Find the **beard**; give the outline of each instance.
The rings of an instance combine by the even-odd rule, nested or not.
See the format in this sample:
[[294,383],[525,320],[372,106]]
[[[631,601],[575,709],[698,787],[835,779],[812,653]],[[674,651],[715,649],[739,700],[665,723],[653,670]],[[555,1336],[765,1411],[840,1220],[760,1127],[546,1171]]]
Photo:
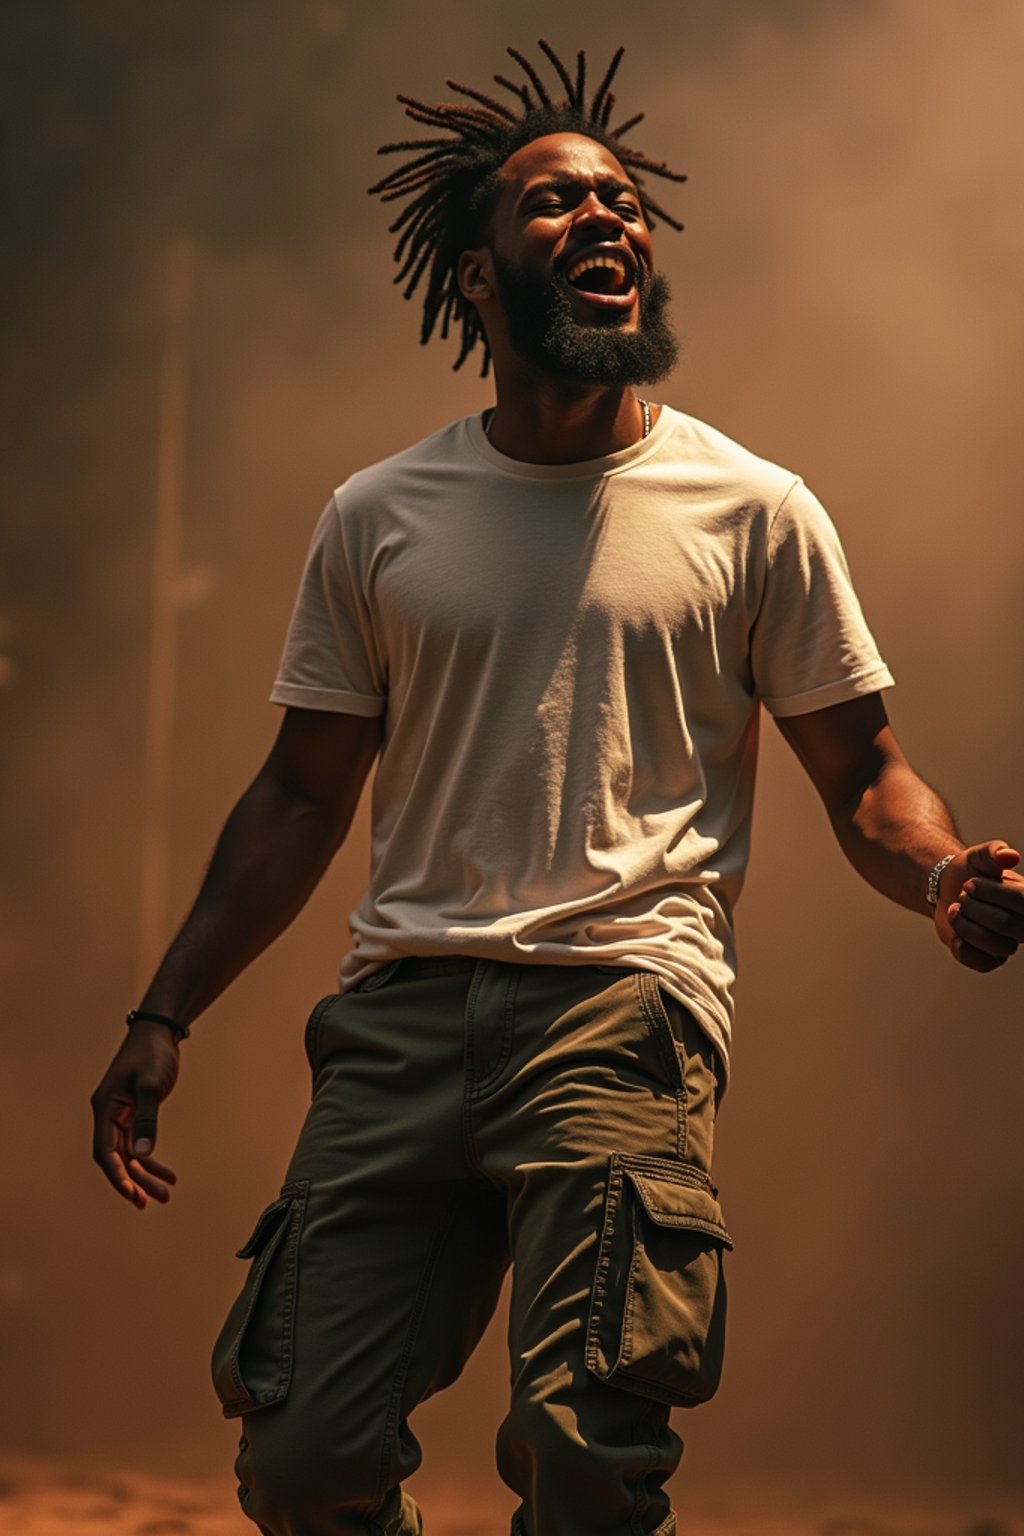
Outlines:
[[668,376],[677,361],[679,346],[666,311],[671,297],[667,278],[661,273],[638,275],[639,323],[636,331],[624,331],[617,322],[582,323],[576,319],[566,284],[493,254],[500,301],[507,321],[510,345],[524,361],[549,378],[601,386],[653,384]]

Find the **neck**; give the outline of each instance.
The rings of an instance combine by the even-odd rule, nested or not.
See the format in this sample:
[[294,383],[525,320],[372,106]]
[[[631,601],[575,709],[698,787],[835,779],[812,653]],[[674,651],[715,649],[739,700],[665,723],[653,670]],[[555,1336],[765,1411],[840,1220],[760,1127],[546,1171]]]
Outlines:
[[631,446],[643,436],[643,411],[632,389],[620,386],[599,387],[533,378],[524,386],[511,386],[498,376],[497,405],[488,425],[488,436],[495,449],[509,457],[536,464],[565,464],[599,458]]

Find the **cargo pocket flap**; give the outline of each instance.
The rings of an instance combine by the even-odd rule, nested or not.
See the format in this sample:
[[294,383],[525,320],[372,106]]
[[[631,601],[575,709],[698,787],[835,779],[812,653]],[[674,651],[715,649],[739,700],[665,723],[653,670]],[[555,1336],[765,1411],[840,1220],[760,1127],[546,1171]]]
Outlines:
[[701,1231],[718,1240],[731,1250],[734,1243],[725,1227],[719,1203],[707,1188],[627,1166],[624,1171],[631,1182],[649,1218],[657,1225],[685,1227]]
[[300,1180],[284,1186],[279,1197],[261,1212],[251,1235],[236,1256],[251,1261],[243,1287],[232,1306],[213,1348],[212,1379],[225,1417],[233,1417],[281,1401],[287,1393],[291,1378],[298,1276],[298,1253],[310,1181]]
[[236,1257],[242,1260],[252,1258],[268,1244],[274,1233],[282,1228],[291,1202],[290,1198],[281,1198],[269,1205],[260,1215],[252,1233],[243,1246],[236,1251]]
[[732,1247],[713,1188],[694,1166],[654,1157],[613,1153],[610,1158],[603,1227],[594,1279],[586,1345],[586,1367],[610,1385],[675,1406],[693,1406],[710,1398],[718,1387],[722,1367],[726,1302],[724,1250]]

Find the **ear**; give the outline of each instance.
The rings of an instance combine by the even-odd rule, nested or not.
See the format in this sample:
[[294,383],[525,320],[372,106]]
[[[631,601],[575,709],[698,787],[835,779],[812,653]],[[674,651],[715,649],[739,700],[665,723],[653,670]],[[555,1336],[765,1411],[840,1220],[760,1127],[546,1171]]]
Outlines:
[[496,293],[493,265],[490,251],[485,247],[478,250],[468,250],[461,253],[457,265],[457,278],[460,291],[464,297],[472,302],[478,302],[494,297]]

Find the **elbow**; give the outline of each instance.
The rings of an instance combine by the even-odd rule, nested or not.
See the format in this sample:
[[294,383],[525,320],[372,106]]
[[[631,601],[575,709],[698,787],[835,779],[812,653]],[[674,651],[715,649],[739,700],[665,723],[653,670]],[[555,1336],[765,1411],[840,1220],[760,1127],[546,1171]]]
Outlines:
[[282,822],[287,822],[297,831],[308,831],[333,854],[342,843],[351,823],[357,798],[349,804],[350,797],[337,794],[315,793],[284,771],[281,765],[269,760],[257,774],[250,791],[266,804],[271,805]]

